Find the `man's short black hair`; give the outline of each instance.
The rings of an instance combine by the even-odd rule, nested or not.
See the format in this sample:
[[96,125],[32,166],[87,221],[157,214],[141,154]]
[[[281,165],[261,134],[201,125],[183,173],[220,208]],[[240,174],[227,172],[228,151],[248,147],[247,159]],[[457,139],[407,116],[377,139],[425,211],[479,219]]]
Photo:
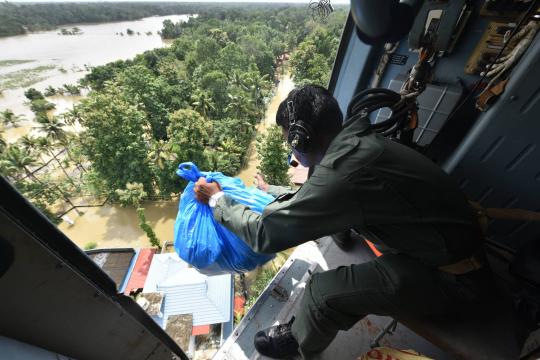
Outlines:
[[339,131],[342,126],[343,116],[340,107],[336,100],[328,90],[318,85],[307,85],[291,91],[285,100],[279,105],[276,117],[276,123],[283,128],[288,129],[290,124],[289,112],[287,103],[292,100],[296,120],[301,120],[310,124],[316,134],[324,134],[326,133],[333,134]]

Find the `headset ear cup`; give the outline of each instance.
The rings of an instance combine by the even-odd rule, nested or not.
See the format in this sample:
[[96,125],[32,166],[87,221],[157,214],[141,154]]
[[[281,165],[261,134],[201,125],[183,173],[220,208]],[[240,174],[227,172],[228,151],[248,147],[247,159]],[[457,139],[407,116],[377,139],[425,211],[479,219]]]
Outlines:
[[311,149],[311,145],[313,141],[313,132],[312,128],[309,124],[304,122],[298,119],[289,129],[288,142],[291,146],[295,150],[302,153],[308,153]]

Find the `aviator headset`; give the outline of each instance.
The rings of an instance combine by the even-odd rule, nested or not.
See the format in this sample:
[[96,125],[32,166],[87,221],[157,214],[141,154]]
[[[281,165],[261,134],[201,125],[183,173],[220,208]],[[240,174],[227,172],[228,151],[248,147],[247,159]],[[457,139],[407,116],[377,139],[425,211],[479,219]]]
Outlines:
[[292,99],[287,101],[287,105],[289,122],[289,129],[287,141],[292,148],[297,151],[301,153],[306,153],[311,150],[312,140],[314,136],[314,132],[312,127],[306,122],[300,119],[296,119],[296,114],[293,101]]

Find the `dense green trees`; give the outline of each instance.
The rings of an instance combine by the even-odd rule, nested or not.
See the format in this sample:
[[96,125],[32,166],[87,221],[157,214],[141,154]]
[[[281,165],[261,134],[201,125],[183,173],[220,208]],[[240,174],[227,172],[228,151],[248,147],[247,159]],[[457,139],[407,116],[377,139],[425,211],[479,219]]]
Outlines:
[[154,194],[151,172],[147,157],[150,148],[147,141],[148,133],[146,118],[145,114],[136,107],[116,85],[111,84],[102,91],[93,92],[78,105],[81,124],[85,127],[80,136],[82,151],[92,164],[91,170],[97,174],[104,186],[104,191],[112,194],[117,189],[122,189],[130,182],[142,183],[147,193]]
[[[276,80],[276,59],[287,52],[292,54],[292,73],[296,82],[327,84],[345,12],[339,10],[334,21],[331,16],[326,24],[315,24],[306,8],[277,5],[246,5],[247,10],[235,7],[216,8],[207,13],[202,4],[198,16],[185,23],[164,22],[161,36],[176,38],[170,46],[145,52],[130,60],[114,62],[92,68],[79,85],[90,90],[89,95],[70,111],[57,118],[46,113],[52,106],[39,90],[29,89],[25,93],[36,116],[40,138],[25,137],[17,145],[20,151],[0,140],[0,148],[6,155],[0,157],[0,171],[16,182],[17,186],[43,209],[57,207],[60,202],[70,202],[68,194],[76,194],[82,189],[96,195],[138,207],[140,224],[152,242],[160,243],[150,231],[140,204],[148,198],[166,198],[181,191],[185,183],[174,174],[178,164],[185,161],[193,161],[203,170],[218,171],[234,176],[245,164],[249,146],[254,137],[256,125],[262,118]],[[260,169],[271,183],[288,184],[286,150],[278,128],[272,127],[258,145],[261,161]],[[46,96],[61,92],[78,93],[79,86],[65,86],[61,89],[47,88]],[[37,176],[35,170],[54,163],[57,173]],[[57,182],[60,169],[67,181]],[[75,128],[83,129],[76,133],[68,131]]]
[[170,20],[166,19],[163,23],[163,28],[160,33],[163,39],[173,39],[179,36],[180,36],[182,29],[180,25],[181,24],[175,24]]
[[[209,5],[201,4],[189,4],[158,2],[134,3],[94,3],[90,2],[84,3],[62,3],[30,4],[12,3],[7,1],[0,3],[0,36],[6,36],[22,34],[32,31],[52,29],[61,25],[91,22],[95,23],[102,22],[133,20],[156,15],[184,14],[195,13],[209,9]],[[72,31],[64,29],[66,33],[78,33],[74,27]]]
[[287,159],[288,150],[283,139],[281,128],[276,125],[270,127],[265,135],[261,136],[257,139],[257,148],[258,156],[261,161],[258,169],[262,174],[267,182],[274,185],[289,185],[290,183],[288,172],[289,167]]
[[299,44],[297,49],[292,55],[291,60],[292,74],[293,74],[296,85],[315,84],[327,87],[330,79],[331,71],[339,43],[339,36],[345,20],[346,12],[342,10],[335,13],[328,19],[329,23],[324,26],[317,24],[309,35]]
[[[287,10],[275,7],[269,10],[236,12],[229,10],[210,15],[204,14],[185,23],[173,24],[165,21],[163,33],[174,27],[180,35],[170,47],[148,51],[129,61],[117,62],[94,68],[81,83],[92,88],[90,96],[75,109],[85,130],[80,136],[82,152],[92,164],[91,171],[86,177],[96,184],[95,188],[114,197],[129,183],[141,183],[148,195],[169,196],[180,191],[183,185],[175,174],[176,165],[185,161],[193,161],[203,169],[222,171],[230,176],[236,174],[245,162],[246,152],[253,137],[255,126],[264,114],[265,103],[271,92],[275,69],[274,59],[284,51],[288,43],[295,44],[287,30],[301,33],[302,23],[281,22],[278,28],[269,25],[277,18],[290,16]],[[120,173],[114,164],[122,164]],[[307,21],[309,13],[302,20]]]

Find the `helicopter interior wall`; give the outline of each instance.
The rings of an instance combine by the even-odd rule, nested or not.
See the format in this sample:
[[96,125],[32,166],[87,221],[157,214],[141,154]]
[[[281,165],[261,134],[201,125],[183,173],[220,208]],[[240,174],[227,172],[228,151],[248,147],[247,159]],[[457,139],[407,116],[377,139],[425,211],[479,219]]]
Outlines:
[[[493,106],[486,112],[481,114],[477,121],[454,154],[445,165],[445,169],[456,178],[464,191],[471,199],[481,203],[484,207],[524,209],[539,212],[540,208],[540,123],[538,114],[540,113],[540,71],[530,71],[540,67],[540,38],[537,36],[514,70],[504,92]],[[526,242],[539,240],[540,234],[540,222],[528,221],[492,220],[489,225],[489,235],[494,240],[516,249]]]
[[[467,126],[474,124],[462,140],[457,139],[454,150],[449,152],[446,162],[440,161],[440,165],[457,180],[465,193],[471,200],[480,202],[483,207],[518,208],[539,212],[540,196],[540,152],[538,135],[540,128],[538,117],[540,72],[529,70],[538,68],[538,54],[536,50],[540,45],[538,36],[514,69],[506,90],[491,109],[477,117],[462,120]],[[337,80],[329,84],[344,111],[355,93],[370,87],[380,58],[385,53],[382,49],[363,44],[346,25],[342,41],[346,41],[347,48],[339,52],[334,70]],[[481,77],[466,74],[463,69],[491,19],[478,16],[478,5],[451,54],[437,59],[432,80],[433,84],[472,87]],[[491,220],[488,234],[493,240],[515,249],[525,242],[538,238],[540,231],[540,222]],[[418,61],[418,52],[410,51],[406,37],[401,41],[394,54],[406,62],[402,64],[388,64],[378,86],[387,88],[392,80],[404,75]],[[377,114],[371,114],[374,122]]]
[[[440,84],[459,84],[459,78],[467,84],[471,84],[479,79],[479,76],[469,75],[464,73],[465,66],[470,56],[481,37],[488,23],[487,19],[481,18],[475,18],[470,21],[465,28],[452,53],[437,59],[432,82]],[[405,37],[400,43],[394,54],[408,56],[407,60],[405,64],[388,64],[379,86],[386,88],[389,86],[390,82],[401,74],[405,74],[418,61],[418,51],[409,51],[409,43]]]

